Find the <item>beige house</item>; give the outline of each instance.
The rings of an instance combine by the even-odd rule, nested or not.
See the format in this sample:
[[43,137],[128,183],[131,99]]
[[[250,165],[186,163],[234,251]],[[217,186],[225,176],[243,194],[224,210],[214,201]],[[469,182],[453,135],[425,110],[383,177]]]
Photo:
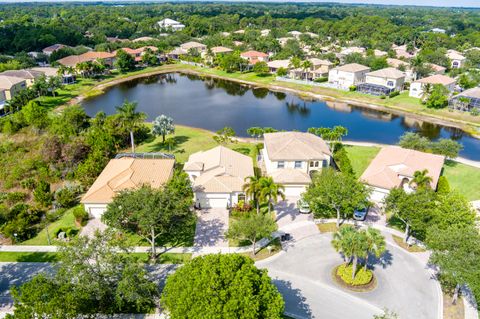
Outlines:
[[60,69],[53,67],[33,67],[28,70],[30,70],[43,73],[47,78],[52,77],[59,76],[58,71]]
[[415,191],[410,184],[416,171],[428,170],[428,176],[432,178],[431,185],[432,189],[436,189],[439,177],[440,177],[445,159],[444,156],[421,152],[403,148],[396,146],[389,146],[381,149],[360,178],[361,181],[371,187],[372,191],[370,199],[376,202],[382,202],[391,189],[402,187],[408,192]]
[[299,68],[290,71],[290,76],[294,78],[299,78],[309,80],[314,80],[321,77],[328,76],[329,71],[332,69],[333,65],[330,61],[316,58],[311,58],[307,60],[311,63],[311,67],[307,69]]
[[169,18],[165,18],[165,19],[158,21],[157,24],[160,29],[162,29],[174,31],[180,31],[184,29],[185,27],[185,25],[180,22]]
[[465,65],[466,59],[466,57],[464,56],[459,52],[455,50],[448,50],[446,55],[451,61],[451,68],[461,68]]
[[110,161],[83,197],[82,196],[81,202],[84,206],[87,213],[94,218],[100,218],[102,214],[106,211],[108,203],[111,203],[115,195],[123,190],[136,189],[144,185],[149,185],[154,188],[159,188],[166,184],[173,175],[175,159],[141,158],[123,157],[110,160]]
[[27,88],[27,85],[25,80],[17,77],[8,76],[0,74],[0,88],[3,92],[2,96],[4,97],[4,101],[8,101],[20,91]]
[[385,88],[391,91],[402,91],[405,80],[405,73],[394,68],[390,67],[367,73],[365,81],[366,84],[371,84],[380,86]]
[[76,67],[78,63],[89,62],[93,62],[98,60],[102,60],[106,65],[113,66],[115,59],[115,54],[107,52],[102,52],[90,51],[80,55],[76,55],[68,56],[57,61],[58,63],[68,67]]
[[241,154],[223,146],[218,146],[207,151],[202,151],[192,154],[184,166],[184,171],[189,175],[193,188],[195,196],[195,205],[200,208],[224,208],[231,207],[240,201],[246,199],[243,190],[243,186],[247,177],[254,176],[253,161],[251,157]]
[[211,52],[215,55],[220,54],[224,54],[233,52],[233,50],[229,48],[221,46],[211,47]]
[[351,86],[355,86],[361,83],[365,83],[366,73],[370,72],[370,68],[366,66],[354,63],[348,64],[334,68],[329,71],[328,82],[332,85],[340,89],[348,90]]
[[263,164],[267,174],[273,178],[275,182],[283,184],[285,188],[285,195],[291,197],[297,197],[305,191],[306,187],[311,181],[311,175],[325,167],[330,166],[332,153],[324,140],[314,134],[299,132],[278,132],[276,133],[266,133],[264,136],[264,148],[261,152]]
[[189,52],[190,50],[194,50],[198,52],[198,53],[202,53],[207,51],[207,46],[201,43],[193,41],[189,41],[191,42],[187,42],[180,45],[180,49],[185,50],[183,51]]
[[291,68],[290,65],[290,60],[288,59],[284,59],[286,60],[275,60],[267,62],[267,64],[271,73],[275,73],[281,68],[288,70]]
[[42,51],[45,55],[49,56],[56,51],[61,49],[64,48],[68,47],[68,46],[61,44],[54,44],[52,45],[47,47],[42,50]]
[[423,78],[416,81],[411,84],[410,89],[409,96],[417,98],[423,98],[425,89],[428,84],[432,86],[438,84],[442,85],[449,91],[453,91],[456,84],[456,80],[447,76],[438,74]]
[[26,84],[27,87],[31,87],[34,84],[35,80],[45,75],[44,74],[44,73],[38,71],[30,70],[9,70],[1,73],[0,74],[1,75],[18,78],[24,80]]

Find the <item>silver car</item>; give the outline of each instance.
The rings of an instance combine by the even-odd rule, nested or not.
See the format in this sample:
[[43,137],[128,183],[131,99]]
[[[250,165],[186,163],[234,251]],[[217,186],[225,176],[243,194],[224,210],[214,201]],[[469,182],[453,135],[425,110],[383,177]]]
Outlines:
[[363,208],[359,208],[355,209],[353,216],[354,219],[358,221],[363,221],[366,219],[369,209],[369,207],[361,207]]
[[308,214],[312,211],[311,210],[308,203],[303,200],[299,200],[297,203],[297,207],[298,207],[300,213],[304,214]]

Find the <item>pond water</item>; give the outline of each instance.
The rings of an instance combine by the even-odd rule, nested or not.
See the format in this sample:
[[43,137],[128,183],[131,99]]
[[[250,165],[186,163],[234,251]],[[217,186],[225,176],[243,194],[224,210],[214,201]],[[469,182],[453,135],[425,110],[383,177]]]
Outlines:
[[175,123],[215,131],[226,126],[233,127],[238,136],[247,136],[246,130],[251,126],[270,127],[280,130],[296,130],[305,131],[310,127],[343,125],[348,128],[349,133],[346,140],[394,144],[398,142],[399,137],[408,131],[417,132],[431,139],[450,138],[459,141],[465,147],[460,156],[475,160],[480,160],[480,140],[476,139],[459,129],[438,125],[404,116],[398,116],[387,113],[349,105],[344,103],[304,100],[292,94],[270,91],[266,89],[255,89],[229,81],[174,73],[155,76],[124,82],[109,89],[105,94],[86,100],[82,103],[88,115],[93,116],[100,111],[110,114],[116,113],[115,107],[121,105],[125,99],[138,102],[138,110],[146,113],[150,122],[161,113],[172,117]]

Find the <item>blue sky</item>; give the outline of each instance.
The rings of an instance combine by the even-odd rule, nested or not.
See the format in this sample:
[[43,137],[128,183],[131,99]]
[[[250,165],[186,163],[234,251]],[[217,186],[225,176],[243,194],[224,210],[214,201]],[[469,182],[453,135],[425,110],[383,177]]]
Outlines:
[[[295,0],[291,1],[279,0],[243,0],[245,1],[257,1],[280,2],[319,2],[317,3],[326,2],[353,3],[357,4],[362,3],[376,4],[405,5],[428,6],[458,7],[476,7],[480,8],[480,0],[310,0]],[[73,1],[86,2],[98,1],[109,2],[119,2],[121,1],[136,2],[141,0],[0,0],[0,3],[5,2],[13,3],[14,2],[69,2]],[[241,2],[242,0],[224,0],[226,1]],[[151,0],[142,0],[148,3]],[[216,2],[221,0],[212,0]],[[194,2],[197,0],[189,0]]]

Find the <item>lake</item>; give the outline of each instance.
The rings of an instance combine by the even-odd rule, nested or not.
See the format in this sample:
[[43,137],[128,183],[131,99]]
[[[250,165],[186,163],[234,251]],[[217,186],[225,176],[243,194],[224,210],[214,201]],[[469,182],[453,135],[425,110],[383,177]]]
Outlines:
[[88,115],[93,116],[100,111],[110,114],[116,113],[115,107],[120,105],[127,99],[138,103],[138,110],[146,113],[149,121],[153,121],[158,115],[163,114],[173,118],[175,123],[215,131],[226,126],[232,127],[239,136],[247,136],[246,130],[251,126],[270,127],[280,130],[296,130],[305,131],[311,127],[332,127],[339,124],[349,129],[347,140],[391,144],[396,144],[400,136],[409,131],[417,132],[431,139],[450,138],[460,142],[465,146],[460,156],[480,161],[480,140],[476,139],[459,129],[430,123],[405,116],[399,116],[388,113],[336,102],[308,101],[294,95],[260,88],[255,89],[230,81],[173,73],[137,79],[119,84],[110,88],[103,94],[83,101],[82,103]]

